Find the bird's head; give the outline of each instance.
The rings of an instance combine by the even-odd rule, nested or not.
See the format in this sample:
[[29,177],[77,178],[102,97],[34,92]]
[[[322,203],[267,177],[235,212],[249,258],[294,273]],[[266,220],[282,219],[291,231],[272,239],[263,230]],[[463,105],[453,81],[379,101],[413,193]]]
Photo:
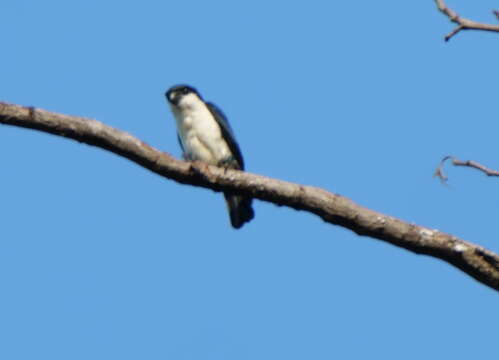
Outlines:
[[197,102],[202,99],[196,89],[190,86],[186,85],[177,85],[170,88],[165,94],[167,100],[170,104],[172,106],[180,108],[183,107],[187,107],[194,102]]

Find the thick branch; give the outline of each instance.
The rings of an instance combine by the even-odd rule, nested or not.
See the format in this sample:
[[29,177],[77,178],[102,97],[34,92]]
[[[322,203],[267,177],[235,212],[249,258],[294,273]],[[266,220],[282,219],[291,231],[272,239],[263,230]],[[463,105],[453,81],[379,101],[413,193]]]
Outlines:
[[[460,17],[455,11],[451,9],[445,4],[444,0],[435,0],[436,3],[439,10],[444,14],[453,22],[457,24],[457,26],[455,29],[445,36],[445,41],[449,40],[455,35],[462,30],[479,30],[486,31],[499,32],[499,25],[496,25],[481,23],[468,19]],[[496,17],[499,17],[497,11],[492,11]]]
[[211,189],[217,191],[227,190],[247,194],[255,198],[273,203],[311,212],[329,223],[347,228],[360,235],[373,237],[388,242],[416,253],[429,255],[443,260],[455,266],[479,281],[499,291],[499,255],[481,247],[445,233],[406,222],[365,208],[344,197],[315,187],[296,184],[249,173],[219,168],[196,162],[192,163],[181,161],[148,145],[129,134],[105,125],[95,120],[53,113],[43,110],[12,105],[0,102],[0,123],[34,129],[69,138],[108,150],[126,158],[162,176],[182,183]]
[[442,182],[446,182],[448,179],[443,170],[444,163],[448,160],[450,160],[454,166],[460,166],[473,168],[478,170],[482,172],[488,176],[499,176],[499,171],[491,169],[475,161],[471,160],[462,161],[452,156],[445,156],[441,161],[435,172],[435,176],[439,178]]

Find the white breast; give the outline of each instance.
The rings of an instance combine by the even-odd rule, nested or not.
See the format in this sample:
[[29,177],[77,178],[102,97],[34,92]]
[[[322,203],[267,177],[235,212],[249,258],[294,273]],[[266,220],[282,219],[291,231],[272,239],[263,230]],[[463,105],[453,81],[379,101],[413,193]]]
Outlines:
[[172,108],[176,121],[179,134],[186,154],[189,158],[215,165],[231,155],[230,150],[227,144],[224,140],[219,126],[206,105],[194,94],[190,94],[183,97],[178,106],[172,106]]

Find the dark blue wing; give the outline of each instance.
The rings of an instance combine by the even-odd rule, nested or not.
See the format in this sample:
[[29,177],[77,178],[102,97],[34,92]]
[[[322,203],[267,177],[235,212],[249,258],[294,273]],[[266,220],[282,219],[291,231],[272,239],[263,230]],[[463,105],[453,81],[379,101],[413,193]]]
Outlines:
[[241,152],[236,140],[233,132],[226,117],[222,111],[218,107],[212,103],[207,102],[206,104],[208,108],[214,117],[221,129],[223,138],[227,143],[232,154],[234,158],[237,162],[237,168],[244,171],[244,163]]
[[179,134],[177,132],[177,138],[178,142],[183,154],[185,154],[185,152],[181,139]]
[[182,155],[185,161],[186,160],[190,160],[190,158],[188,154],[186,153],[184,148],[179,134],[177,132],[177,139],[179,144],[182,151]]

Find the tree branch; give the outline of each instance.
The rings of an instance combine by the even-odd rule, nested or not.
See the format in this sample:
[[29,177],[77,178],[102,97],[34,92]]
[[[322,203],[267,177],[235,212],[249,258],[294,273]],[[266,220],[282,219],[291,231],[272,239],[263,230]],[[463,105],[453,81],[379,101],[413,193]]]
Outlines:
[[216,191],[230,191],[245,194],[261,200],[313,213],[329,223],[347,228],[360,235],[367,236],[388,242],[416,253],[432,256],[448,262],[489,287],[499,290],[499,255],[479,246],[442,232],[413,224],[365,208],[344,197],[315,187],[301,185],[235,170],[219,168],[196,162],[192,163],[181,161],[146,144],[128,133],[115,129],[93,119],[64,115],[33,108],[24,107],[0,102],[0,123],[37,130],[68,138],[108,150],[128,159],[155,173],[180,183],[207,188]]
[[446,161],[450,160],[454,166],[459,166],[470,167],[478,170],[482,172],[488,176],[499,176],[499,171],[491,169],[477,162],[471,160],[463,161],[456,158],[452,156],[445,156],[441,161],[435,172],[435,176],[439,178],[442,182],[446,182],[448,179],[443,170],[444,165]]
[[[472,20],[460,17],[455,11],[451,9],[445,4],[444,0],[435,0],[438,9],[450,19],[450,21],[455,23],[458,25],[455,29],[445,36],[445,41],[449,41],[452,37],[462,30],[479,30],[486,31],[499,32],[499,25],[486,24],[477,22]],[[494,15],[499,18],[498,11],[493,11]]]

